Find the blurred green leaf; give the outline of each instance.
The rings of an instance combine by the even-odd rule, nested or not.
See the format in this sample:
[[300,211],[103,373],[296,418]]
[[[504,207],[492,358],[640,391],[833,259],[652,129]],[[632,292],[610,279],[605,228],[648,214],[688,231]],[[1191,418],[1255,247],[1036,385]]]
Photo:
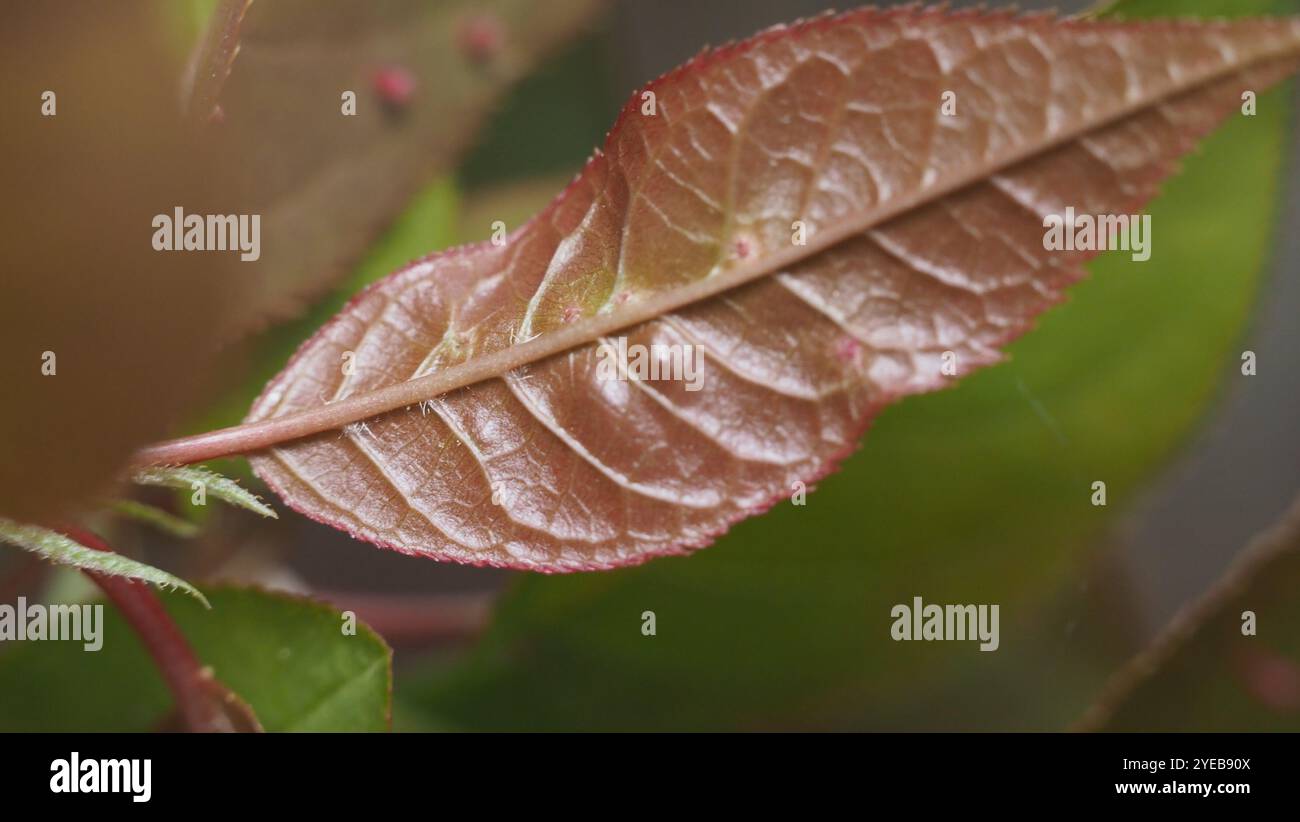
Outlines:
[[586,36],[573,43],[522,81],[488,122],[478,142],[459,169],[458,177],[465,190],[513,184],[523,179],[560,174],[571,176],[579,171],[618,114],[625,89],[613,90],[608,80],[609,56],[605,38]]
[[[209,591],[213,607],[210,612],[187,600],[172,597],[165,605],[203,662],[213,668],[215,676],[250,705],[267,731],[374,731],[388,728],[390,709],[391,652],[379,636],[359,622],[354,636],[344,635],[344,616],[328,606],[283,594],[219,586]],[[0,657],[0,728],[6,731],[142,731],[152,729],[171,709],[171,698],[136,636],[110,605],[105,605],[101,650],[87,653],[80,642],[7,643]]]
[[[1234,119],[1209,140],[1150,210],[1158,239],[1150,262],[1109,254],[1092,265],[1092,277],[1072,290],[1070,302],[1046,314],[1038,330],[1011,348],[1011,361],[968,378],[951,391],[914,398],[887,409],[867,435],[863,448],[800,507],[783,504],[760,519],[746,521],[707,551],[611,573],[520,578],[478,649],[462,664],[404,685],[405,712],[441,726],[476,728],[737,728],[835,725],[890,726],[900,712],[925,713],[917,708],[944,677],[991,671],[1030,635],[1045,600],[1074,574],[1080,554],[1195,427],[1216,391],[1252,306],[1276,214],[1277,182],[1289,112],[1286,89],[1261,97],[1258,117]],[[929,601],[1000,604],[1003,651],[982,655],[974,646],[891,641],[889,608],[918,595]],[[1070,703],[1025,707],[1039,721],[1064,725],[1072,716]],[[1222,7],[1222,3],[1159,3],[1165,15]],[[1091,506],[1091,482],[1107,482],[1109,507]],[[1273,2],[1233,2],[1233,13],[1259,13]],[[655,611],[657,635],[641,635],[641,614]],[[931,710],[930,727],[944,727],[945,713]],[[1121,5],[1135,15],[1143,4]]]
[[201,528],[194,523],[175,516],[160,508],[131,499],[115,500],[111,506],[113,512],[124,517],[149,525],[168,535],[187,539],[196,536]]

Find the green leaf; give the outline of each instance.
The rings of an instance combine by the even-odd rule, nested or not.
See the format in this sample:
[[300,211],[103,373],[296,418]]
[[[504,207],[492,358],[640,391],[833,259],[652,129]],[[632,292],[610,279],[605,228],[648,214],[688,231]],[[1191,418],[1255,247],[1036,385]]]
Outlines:
[[[863,448],[799,507],[783,504],[756,521],[744,522],[705,553],[604,574],[522,578],[503,602],[491,629],[467,661],[410,683],[399,694],[407,713],[452,728],[607,728],[897,727],[899,715],[928,728],[980,722],[980,717],[936,710],[929,682],[957,676],[984,677],[1008,662],[1054,592],[1076,579],[1079,556],[1193,430],[1217,392],[1253,303],[1277,210],[1278,179],[1289,115],[1288,88],[1260,97],[1257,117],[1233,119],[1206,143],[1151,209],[1157,238],[1153,259],[1141,264],[1117,254],[1100,258],[1066,303],[1045,315],[1038,330],[1011,348],[1010,362],[976,374],[951,391],[910,399],[883,412]],[[890,607],[919,595],[929,602],[995,603],[1001,606],[1003,649],[990,655],[948,643],[896,643],[889,637]],[[1063,728],[1081,708],[1066,698],[1051,704],[1025,696],[1022,721]],[[1155,3],[1166,16],[1221,9],[1223,4]],[[1090,484],[1106,481],[1109,506],[1091,506]],[[1233,2],[1237,15],[1269,11],[1274,2]],[[656,611],[656,636],[641,635],[641,613]],[[1135,15],[1145,3],[1120,6]]]
[[0,517],[0,542],[5,542],[37,554],[53,562],[113,576],[120,576],[152,583],[167,590],[180,590],[190,595],[208,608],[208,601],[202,593],[185,581],[163,571],[114,553],[91,549],[58,532],[35,526],[22,524]]
[[204,487],[204,492],[230,504],[270,518],[277,518],[276,513],[256,496],[232,479],[200,466],[173,466],[143,469],[132,476],[134,482],[141,485],[166,487],[190,491],[197,485]]
[[181,538],[191,538],[197,535],[200,529],[196,524],[175,516],[157,507],[129,499],[113,501],[111,507],[114,512],[123,516],[146,524],[156,528],[164,533]]
[[[267,731],[386,731],[390,712],[391,652],[380,637],[360,622],[353,637],[343,634],[344,616],[326,605],[288,595],[234,587],[218,587],[210,591],[213,608],[207,612],[187,600],[173,599],[165,604],[203,663],[213,668],[215,676],[250,705]],[[105,606],[101,650],[88,654],[79,642],[6,643],[6,653],[0,655],[0,729],[8,731],[148,731],[171,710],[171,699],[148,656],[133,633],[111,606]]]

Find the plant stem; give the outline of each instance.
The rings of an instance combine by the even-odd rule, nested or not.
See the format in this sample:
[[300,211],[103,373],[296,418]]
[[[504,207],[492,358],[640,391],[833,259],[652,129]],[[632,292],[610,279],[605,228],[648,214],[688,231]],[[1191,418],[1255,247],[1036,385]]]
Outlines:
[[[174,699],[185,730],[196,732],[220,732],[237,730],[228,711],[224,707],[226,689],[214,678],[211,670],[203,665],[157,597],[147,584],[125,578],[83,571],[99,586],[137,634],[157,666]],[[107,552],[112,550],[95,535],[85,530],[65,527],[61,531],[85,547]]]
[[1069,730],[1082,732],[1103,731],[1124,702],[1143,684],[1156,674],[1202,630],[1224,612],[1235,613],[1236,609],[1227,607],[1249,590],[1251,584],[1267,573],[1277,559],[1300,550],[1300,497],[1297,497],[1279,521],[1249,542],[1210,590],[1181,609],[1148,647],[1136,655],[1106,683],[1100,696]]

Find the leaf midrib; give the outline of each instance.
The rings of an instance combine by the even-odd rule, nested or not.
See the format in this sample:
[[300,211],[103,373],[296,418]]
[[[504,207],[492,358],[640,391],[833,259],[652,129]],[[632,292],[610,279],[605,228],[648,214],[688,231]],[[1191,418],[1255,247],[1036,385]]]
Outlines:
[[[158,444],[136,453],[132,464],[138,466],[197,461],[261,450],[285,442],[331,430],[508,373],[520,367],[590,343],[604,335],[635,326],[757,280],[824,251],[844,241],[1044,153],[1180,95],[1261,64],[1300,53],[1300,42],[1292,42],[1262,51],[1250,59],[1226,64],[1173,81],[1166,90],[1117,105],[1110,112],[1045,139],[1034,141],[932,185],[894,197],[862,215],[859,219],[847,219],[808,236],[805,246],[792,245],[713,275],[637,301],[634,297],[615,311],[582,318],[529,340],[484,354],[437,372],[356,395],[311,409]],[[490,246],[486,242],[442,252],[461,255]],[[531,220],[512,233],[507,245],[533,225]],[[547,215],[565,197],[563,193],[537,216]],[[437,259],[437,255],[420,262],[426,266]],[[596,154],[587,168],[603,154]]]

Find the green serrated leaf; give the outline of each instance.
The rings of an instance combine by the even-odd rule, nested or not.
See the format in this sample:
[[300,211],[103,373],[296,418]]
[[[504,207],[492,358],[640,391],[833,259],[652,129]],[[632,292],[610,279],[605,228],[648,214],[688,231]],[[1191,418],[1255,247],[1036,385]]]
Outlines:
[[166,590],[179,590],[191,595],[207,607],[211,607],[203,594],[187,582],[161,570],[117,554],[91,549],[56,531],[15,522],[0,517],[0,540],[37,554],[53,562],[113,576],[120,576],[152,583]]
[[189,490],[200,484],[206,493],[228,503],[254,512],[269,518],[278,518],[276,513],[255,495],[241,486],[234,480],[200,466],[171,466],[145,469],[136,473],[132,478],[135,483],[148,486],[157,486]]

